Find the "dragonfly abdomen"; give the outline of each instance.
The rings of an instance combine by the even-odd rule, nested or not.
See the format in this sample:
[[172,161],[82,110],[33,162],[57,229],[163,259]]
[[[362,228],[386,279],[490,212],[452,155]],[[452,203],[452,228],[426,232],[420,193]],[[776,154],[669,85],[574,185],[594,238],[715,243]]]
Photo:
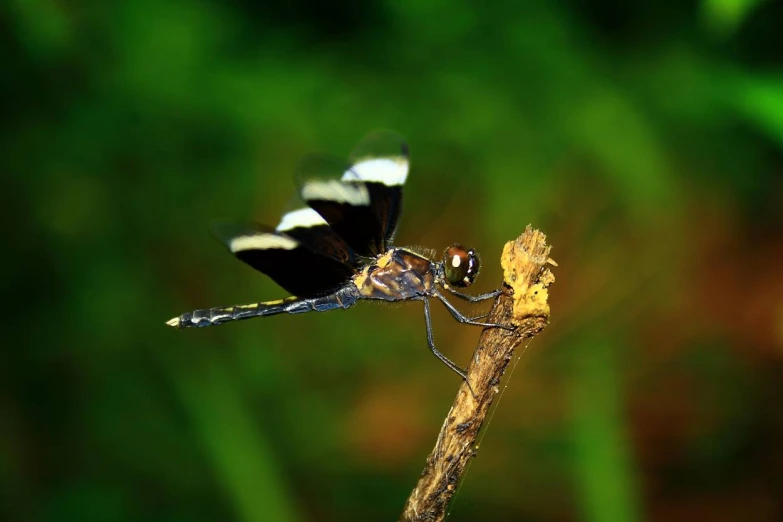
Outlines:
[[273,301],[226,307],[219,307],[197,310],[183,314],[168,321],[167,324],[175,328],[204,327],[216,325],[231,321],[263,316],[275,315],[283,313],[295,314],[313,311],[326,311],[341,308],[348,308],[356,302],[357,298],[356,293],[349,287],[329,295],[311,298],[290,297]]

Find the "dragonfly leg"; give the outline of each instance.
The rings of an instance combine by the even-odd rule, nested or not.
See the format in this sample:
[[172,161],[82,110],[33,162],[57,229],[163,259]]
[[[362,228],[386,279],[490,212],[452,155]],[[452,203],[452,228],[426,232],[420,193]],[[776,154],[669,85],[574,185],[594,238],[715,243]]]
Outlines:
[[492,299],[503,293],[503,289],[497,289],[493,291],[475,296],[473,295],[462,293],[456,290],[447,284],[443,283],[443,287],[452,294],[462,299],[472,303],[481,302],[487,300]]
[[515,330],[514,326],[495,323],[489,323],[474,320],[486,317],[486,315],[475,318],[469,318],[463,314],[443,296],[438,293],[433,294],[442,302],[456,320],[463,324],[468,324],[486,327],[494,327],[509,330]]
[[425,321],[427,333],[427,339],[429,348],[434,355],[449,368],[460,376],[467,385],[469,390],[475,399],[476,396],[467,377],[467,372],[450,360],[437,349],[434,343],[434,339],[432,327],[431,312],[428,299],[423,299],[425,316]]

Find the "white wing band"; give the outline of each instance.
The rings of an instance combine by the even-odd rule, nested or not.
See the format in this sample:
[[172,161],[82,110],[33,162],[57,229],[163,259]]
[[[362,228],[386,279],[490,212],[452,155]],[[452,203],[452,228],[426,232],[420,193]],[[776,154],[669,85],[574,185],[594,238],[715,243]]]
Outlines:
[[243,236],[236,237],[230,241],[229,248],[233,253],[248,250],[259,250],[275,249],[294,250],[300,243],[290,238],[274,234],[257,234],[259,235]]
[[346,171],[343,176],[343,180],[357,179],[364,181],[381,183],[388,186],[400,186],[404,184],[407,178],[409,167],[407,160],[401,157],[394,157],[390,158],[381,158],[362,160],[353,165],[350,170]]
[[340,203],[346,203],[356,206],[360,206],[369,205],[370,201],[369,193],[366,187],[360,184],[352,184],[343,182],[336,180],[313,180],[305,183],[302,188],[301,193],[302,198],[309,201],[316,200],[325,200]]
[[287,213],[283,216],[276,228],[277,231],[285,231],[300,227],[310,227],[322,225],[327,225],[327,222],[314,210],[310,208],[302,208]]

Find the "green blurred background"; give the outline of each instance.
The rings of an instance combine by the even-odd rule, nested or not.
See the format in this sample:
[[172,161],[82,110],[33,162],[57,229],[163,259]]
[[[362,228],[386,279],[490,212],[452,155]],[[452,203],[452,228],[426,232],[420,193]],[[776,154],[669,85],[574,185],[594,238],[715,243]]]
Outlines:
[[[300,156],[316,150],[344,157],[367,131],[394,128],[410,142],[413,163],[397,242],[438,248],[457,240],[483,252],[484,268],[476,292],[498,285],[500,248],[530,223],[546,232],[559,266],[551,292],[552,322],[522,356],[451,509],[450,520],[618,521],[783,521],[783,40],[781,3],[764,0],[466,2],[427,1],[275,2],[188,0],[111,2],[8,0],[0,7],[3,207],[12,248],[3,256],[4,339],[0,362],[0,519],[18,521],[267,521],[396,520],[431,448],[459,381],[427,351],[421,305],[357,307],[347,312],[264,319],[201,330],[173,331],[163,321],[190,309],[283,297],[274,283],[235,260],[208,235],[209,223],[226,217],[276,223],[294,188],[292,175]],[[434,331],[441,350],[466,365],[480,332],[457,324],[437,306]]]

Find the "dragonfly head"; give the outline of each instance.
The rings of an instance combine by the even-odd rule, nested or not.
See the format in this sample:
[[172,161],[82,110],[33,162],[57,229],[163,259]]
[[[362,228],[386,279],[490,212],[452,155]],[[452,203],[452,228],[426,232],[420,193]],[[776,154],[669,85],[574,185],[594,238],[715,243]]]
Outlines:
[[480,260],[477,252],[472,249],[467,249],[458,244],[453,244],[444,251],[443,268],[447,282],[454,287],[466,287],[472,284],[478,274],[480,267]]

